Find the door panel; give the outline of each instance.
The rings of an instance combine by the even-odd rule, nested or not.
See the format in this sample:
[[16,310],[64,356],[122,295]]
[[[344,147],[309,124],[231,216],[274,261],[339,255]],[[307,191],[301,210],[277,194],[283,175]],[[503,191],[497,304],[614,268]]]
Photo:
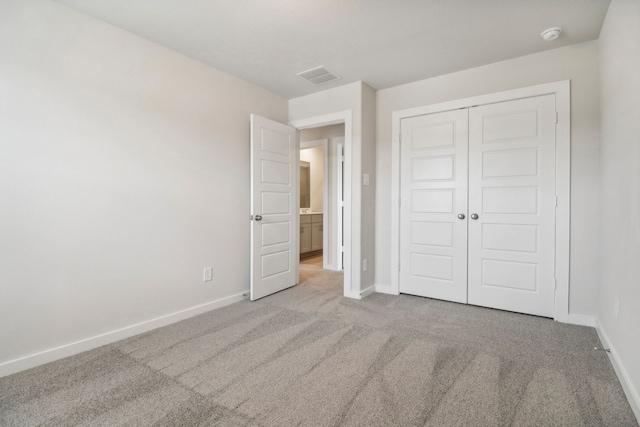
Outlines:
[[549,317],[553,317],[555,281],[554,273],[555,251],[555,95],[548,95],[471,108],[469,114],[469,214],[478,214],[478,220],[469,219],[468,240],[469,271],[468,302],[472,304]]
[[[482,109],[489,108],[493,112],[485,114],[482,118],[482,127],[478,135],[484,144],[508,141],[513,141],[519,139],[535,138],[538,134],[538,119],[537,115],[538,111],[534,109],[512,110],[506,110],[500,107],[496,110],[491,106],[475,107]],[[519,103],[520,99],[516,101],[511,101],[499,104],[510,109],[506,104]]]
[[468,123],[467,110],[452,111],[404,119],[401,125],[401,197],[400,252],[400,292],[429,297],[461,302],[466,302],[467,260],[467,221],[456,218],[458,213],[467,213],[467,179]]
[[537,149],[519,149],[517,150],[504,150],[483,152],[483,164],[482,171],[484,179],[526,176],[536,176],[538,168]]
[[478,189],[481,196],[481,200],[478,204],[479,209],[470,209],[475,213],[481,211],[486,214],[538,214],[538,187],[491,187]]
[[537,243],[538,227],[534,225],[500,224],[485,224],[482,225],[482,249],[487,250],[492,250],[518,252],[526,252],[535,253],[537,250]]
[[294,233],[298,233],[298,215],[297,208],[298,187],[295,173],[298,166],[296,132],[294,128],[251,114],[251,211],[254,218],[251,225],[251,254],[250,299],[255,300],[295,285],[298,250]]

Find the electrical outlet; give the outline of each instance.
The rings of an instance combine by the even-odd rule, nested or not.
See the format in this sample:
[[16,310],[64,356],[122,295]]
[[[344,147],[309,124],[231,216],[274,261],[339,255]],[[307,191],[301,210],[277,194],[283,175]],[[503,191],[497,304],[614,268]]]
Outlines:
[[365,259],[363,261],[363,271],[366,272],[368,268],[368,261],[369,260]]
[[203,281],[212,281],[212,267],[206,267],[205,269],[204,267]]
[[618,298],[614,298],[614,314],[616,319],[620,318],[619,317],[619,302]]

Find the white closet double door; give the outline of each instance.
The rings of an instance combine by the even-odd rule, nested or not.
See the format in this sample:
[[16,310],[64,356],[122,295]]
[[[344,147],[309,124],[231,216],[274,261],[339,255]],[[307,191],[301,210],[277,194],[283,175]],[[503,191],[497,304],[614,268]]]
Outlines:
[[555,267],[555,132],[556,122],[555,95],[541,96],[402,119],[401,127],[400,292],[417,295],[549,317],[554,315]]

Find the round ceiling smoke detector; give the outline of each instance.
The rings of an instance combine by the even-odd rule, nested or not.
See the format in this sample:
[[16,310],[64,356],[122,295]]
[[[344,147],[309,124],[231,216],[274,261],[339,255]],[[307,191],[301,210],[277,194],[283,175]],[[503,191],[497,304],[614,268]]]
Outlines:
[[559,37],[562,30],[560,27],[554,27],[547,29],[541,33],[541,37],[546,41],[551,41],[555,40]]

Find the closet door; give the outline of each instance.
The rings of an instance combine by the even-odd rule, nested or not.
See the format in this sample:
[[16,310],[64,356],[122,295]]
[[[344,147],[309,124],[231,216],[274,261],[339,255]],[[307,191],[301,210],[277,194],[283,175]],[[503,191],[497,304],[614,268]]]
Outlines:
[[464,109],[403,119],[401,123],[401,181],[400,234],[400,271],[399,284],[400,292],[458,302],[467,302],[467,197],[468,110]]
[[554,267],[555,259],[555,95],[542,96],[471,108],[469,114],[469,200],[468,247],[469,265],[468,302],[471,304],[542,316],[553,317],[555,281]]

